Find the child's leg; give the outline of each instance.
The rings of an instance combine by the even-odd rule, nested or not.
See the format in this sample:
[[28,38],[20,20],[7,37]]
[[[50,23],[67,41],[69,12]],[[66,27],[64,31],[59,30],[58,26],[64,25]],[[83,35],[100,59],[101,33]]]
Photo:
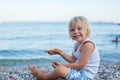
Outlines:
[[69,69],[68,68],[63,66],[59,66],[55,68],[54,69],[54,70],[45,74],[40,71],[37,67],[30,65],[28,65],[28,67],[31,71],[34,76],[39,79],[44,80],[57,80],[57,78],[62,77],[66,77],[68,73]]
[[39,70],[43,73],[45,74],[51,71],[52,70],[48,70],[50,69],[44,67],[40,67]]

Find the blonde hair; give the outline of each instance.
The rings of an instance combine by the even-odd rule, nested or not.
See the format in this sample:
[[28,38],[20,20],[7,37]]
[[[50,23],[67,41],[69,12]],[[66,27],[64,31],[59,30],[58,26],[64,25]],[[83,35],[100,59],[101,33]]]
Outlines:
[[87,37],[90,37],[90,33],[91,33],[89,26],[89,22],[88,21],[85,17],[81,16],[76,16],[78,17],[73,17],[70,21],[68,27],[68,29],[69,31],[71,26],[79,21],[81,21],[83,25],[83,26],[86,30],[87,31],[86,34]]

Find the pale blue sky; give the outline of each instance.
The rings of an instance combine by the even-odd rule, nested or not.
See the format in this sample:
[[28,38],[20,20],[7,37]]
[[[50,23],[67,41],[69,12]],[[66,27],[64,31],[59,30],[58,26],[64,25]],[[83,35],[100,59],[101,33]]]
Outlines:
[[77,16],[84,16],[88,18],[88,20],[93,21],[108,21],[115,21],[120,19],[120,0],[0,0],[0,21],[69,21],[72,17]]

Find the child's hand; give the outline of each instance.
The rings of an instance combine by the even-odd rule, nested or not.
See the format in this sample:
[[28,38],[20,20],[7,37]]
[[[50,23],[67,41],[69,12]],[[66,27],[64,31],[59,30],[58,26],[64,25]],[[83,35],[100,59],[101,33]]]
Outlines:
[[58,49],[53,49],[49,50],[45,50],[45,52],[49,53],[51,55],[57,54],[61,55],[62,54],[62,50]]
[[52,65],[55,69],[57,66],[61,66],[62,64],[58,62],[54,61],[52,64]]
[[43,51],[46,52],[51,55],[55,55],[54,54],[53,50],[47,50]]

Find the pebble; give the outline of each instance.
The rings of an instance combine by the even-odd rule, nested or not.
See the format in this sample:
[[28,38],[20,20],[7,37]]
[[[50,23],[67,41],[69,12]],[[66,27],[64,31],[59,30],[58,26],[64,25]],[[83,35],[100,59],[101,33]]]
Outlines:
[[[32,74],[31,76],[30,70],[28,68],[24,68],[14,69],[13,68],[4,66],[5,67],[1,66],[3,67],[0,67],[0,80],[37,80]],[[120,63],[111,63],[113,64],[100,65],[98,72],[93,80],[120,80]],[[45,68],[42,66],[43,67],[39,67],[39,69],[44,69],[46,68],[46,65]]]

